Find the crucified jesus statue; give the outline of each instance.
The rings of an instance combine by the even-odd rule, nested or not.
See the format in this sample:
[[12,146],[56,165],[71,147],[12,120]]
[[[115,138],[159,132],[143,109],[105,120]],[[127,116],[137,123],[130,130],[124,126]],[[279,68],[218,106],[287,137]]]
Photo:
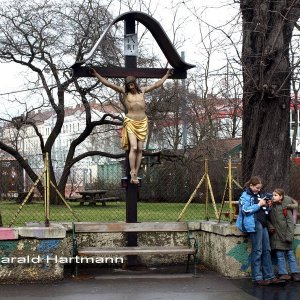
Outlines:
[[130,169],[131,183],[138,184],[138,170],[139,170],[142,158],[142,153],[143,145],[146,139],[148,131],[148,119],[145,113],[145,99],[144,94],[149,92],[162,86],[166,79],[167,79],[173,74],[173,70],[169,69],[161,79],[151,85],[143,87],[139,87],[134,76],[127,76],[125,79],[125,87],[116,85],[100,75],[94,68],[90,68],[90,73],[98,79],[104,85],[122,94],[127,111],[127,114],[124,120],[122,132],[122,147],[125,151],[129,149],[129,159]]

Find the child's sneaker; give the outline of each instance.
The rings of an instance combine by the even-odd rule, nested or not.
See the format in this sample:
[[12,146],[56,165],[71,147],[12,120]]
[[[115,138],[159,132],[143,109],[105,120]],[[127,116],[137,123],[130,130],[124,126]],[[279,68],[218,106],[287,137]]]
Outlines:
[[300,282],[300,273],[292,273],[291,276],[293,281],[298,282]]
[[278,274],[278,278],[281,280],[287,280],[287,281],[291,280],[291,276],[288,274],[281,274],[283,275]]

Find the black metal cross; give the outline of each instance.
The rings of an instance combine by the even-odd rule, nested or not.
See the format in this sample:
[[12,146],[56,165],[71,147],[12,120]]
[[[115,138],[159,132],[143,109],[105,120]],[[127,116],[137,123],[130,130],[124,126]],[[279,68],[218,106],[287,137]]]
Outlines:
[[[174,69],[173,75],[168,78],[177,79],[185,79],[187,76],[187,69],[193,68],[194,66],[183,61],[160,25],[153,17],[141,12],[132,11],[123,14],[116,18],[110,25],[101,37],[88,55],[88,59],[77,62],[72,66],[74,77],[91,77],[88,66],[83,66],[92,55],[104,35],[111,26],[121,20],[125,20],[125,37],[132,34],[135,34],[135,21],[138,21],[144,25],[150,31],[168,60],[170,64]],[[166,73],[168,69],[160,68],[137,68],[137,56],[133,55],[125,55],[125,68],[115,67],[106,67],[92,66],[96,71],[104,77],[113,78],[124,78],[128,76],[134,76],[140,78],[162,78]],[[127,179],[126,190],[126,223],[137,223],[138,185],[130,183],[129,150],[126,153],[126,175]],[[127,246],[137,246],[137,233],[127,233]],[[136,264],[136,256],[129,256],[127,263],[129,267]]]

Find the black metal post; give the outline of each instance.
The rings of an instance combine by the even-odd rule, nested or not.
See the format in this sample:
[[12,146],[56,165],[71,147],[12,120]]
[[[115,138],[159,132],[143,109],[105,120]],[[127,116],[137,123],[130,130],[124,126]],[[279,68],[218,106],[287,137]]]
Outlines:
[[[126,223],[137,223],[137,212],[138,190],[138,185],[130,183],[130,173],[129,154],[129,150],[126,153],[126,175],[127,179],[126,196]],[[125,34],[135,34],[135,22],[134,18],[130,17],[125,19]],[[125,68],[137,68],[137,56],[133,56],[125,55]],[[127,246],[137,246],[137,233],[127,233]],[[128,256],[127,265],[128,267],[136,265],[137,256]]]

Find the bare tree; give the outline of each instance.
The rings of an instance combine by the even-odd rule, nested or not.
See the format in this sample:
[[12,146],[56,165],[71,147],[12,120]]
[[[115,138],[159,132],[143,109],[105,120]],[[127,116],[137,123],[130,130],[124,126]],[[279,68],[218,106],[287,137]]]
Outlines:
[[277,186],[288,186],[289,163],[291,150],[289,132],[290,90],[290,81],[292,72],[289,61],[289,47],[294,26],[300,15],[300,1],[291,0],[287,1],[258,1],[240,0],[240,7],[243,18],[243,45],[242,56],[244,89],[243,90],[243,180],[248,180],[251,175],[260,175],[266,183],[266,188],[271,189]]
[[154,92],[149,99],[148,107],[149,123],[149,134],[147,144],[147,148],[151,145],[157,145],[158,148],[163,149],[170,149],[177,150],[182,143],[182,133],[181,122],[182,124],[181,93],[182,88],[177,80],[172,84],[166,84],[163,90]]
[[[72,0],[62,3],[47,1],[21,1],[16,0],[0,7],[0,61],[13,63],[27,67],[28,90],[32,90],[32,95],[36,100],[33,104],[18,98],[12,101],[23,105],[24,111],[19,117],[13,119],[9,117],[1,119],[6,123],[6,128],[13,128],[13,139],[0,140],[0,149],[14,156],[26,171],[33,182],[37,179],[37,174],[22,154],[20,140],[24,139],[24,133],[28,127],[32,127],[39,142],[39,147],[41,155],[49,154],[51,180],[63,195],[72,166],[85,158],[92,156],[104,156],[112,158],[119,158],[124,157],[125,153],[113,153],[88,149],[80,154],[77,150],[89,137],[92,141],[95,133],[113,130],[115,126],[121,126],[123,120],[122,115],[124,108],[115,93],[99,87],[98,83],[94,80],[72,77],[69,69],[71,64],[83,58],[86,52],[90,50],[112,19],[112,15],[108,12],[109,6],[103,6],[96,0],[83,1],[82,4]],[[71,98],[82,106],[85,123],[81,132],[68,144],[68,148],[64,152],[64,164],[59,177],[54,171],[54,159],[52,155],[55,144],[64,127],[66,116],[67,98]],[[121,31],[117,26],[108,32],[94,56],[91,63],[103,66],[121,66],[123,62],[123,46],[121,42]],[[37,111],[42,108],[50,108],[55,115],[54,123],[49,134],[45,139],[38,126]],[[101,104],[109,103],[115,107],[115,114],[105,113],[97,119],[93,119],[93,102],[95,98]],[[153,67],[161,63],[154,54],[146,57],[146,48],[140,47],[139,66],[148,66]],[[51,192],[52,202],[56,202],[55,193]],[[145,35],[146,31],[138,31],[141,37]],[[121,79],[114,79],[119,85]],[[38,186],[41,193],[43,186]],[[104,129],[105,125],[110,128]]]
[[[61,3],[22,1],[12,1],[7,4],[3,4],[0,9],[0,61],[5,62],[10,62],[27,67],[28,71],[28,90],[37,90],[40,85],[43,91],[39,98],[36,92],[35,94],[37,105],[24,102],[25,112],[18,118],[3,120],[16,128],[15,134],[18,135],[23,127],[32,127],[39,141],[39,147],[42,154],[48,153],[50,160],[50,172],[51,180],[59,189],[63,193],[71,167],[77,162],[88,156],[95,155],[101,155],[118,158],[124,154],[115,154],[96,151],[88,151],[79,155],[75,154],[76,147],[86,140],[95,127],[105,124],[122,125],[122,117],[109,114],[105,114],[98,120],[92,120],[91,106],[88,98],[95,85],[80,83],[75,79],[71,77],[68,71],[71,61],[78,60],[83,57],[84,51],[88,51],[98,38],[111,20],[111,17],[106,8],[99,5],[98,1],[88,1],[80,4],[76,1]],[[83,131],[72,142],[68,150],[62,175],[58,183],[55,179],[51,154],[54,144],[62,129],[65,117],[65,95],[76,91],[78,100],[83,104],[86,121]],[[42,107],[51,107],[56,115],[55,123],[48,137],[45,141],[42,134],[39,130],[35,120],[31,118],[33,110]],[[12,142],[0,140],[0,148],[15,157],[33,181],[37,180],[37,175],[20,151],[18,144],[18,137],[16,136]],[[101,56],[97,55],[102,66],[112,62],[119,63],[120,50],[113,42],[112,37],[108,35],[100,50]],[[49,72],[54,81],[48,81]],[[38,186],[41,193],[42,187]],[[51,193],[53,197],[55,193]]]
[[220,83],[220,88],[219,92],[224,100],[223,107],[221,113],[225,118],[225,123],[221,124],[219,129],[223,136],[228,137],[235,138],[241,136],[242,120],[242,86],[241,77],[240,64],[236,64],[236,67],[228,58],[228,62],[226,68],[226,73],[223,80]]
[[[299,39],[299,35],[297,32],[291,42],[290,51],[290,58],[292,70],[291,82],[292,92],[291,107],[292,109],[291,114],[292,118],[291,122],[293,131],[292,140],[292,156],[296,157],[297,147],[297,139],[299,131],[299,107],[298,109],[299,103],[299,90],[300,86],[299,67],[300,58],[298,54],[299,44],[300,43]],[[296,25],[296,31],[299,31],[299,25]]]

